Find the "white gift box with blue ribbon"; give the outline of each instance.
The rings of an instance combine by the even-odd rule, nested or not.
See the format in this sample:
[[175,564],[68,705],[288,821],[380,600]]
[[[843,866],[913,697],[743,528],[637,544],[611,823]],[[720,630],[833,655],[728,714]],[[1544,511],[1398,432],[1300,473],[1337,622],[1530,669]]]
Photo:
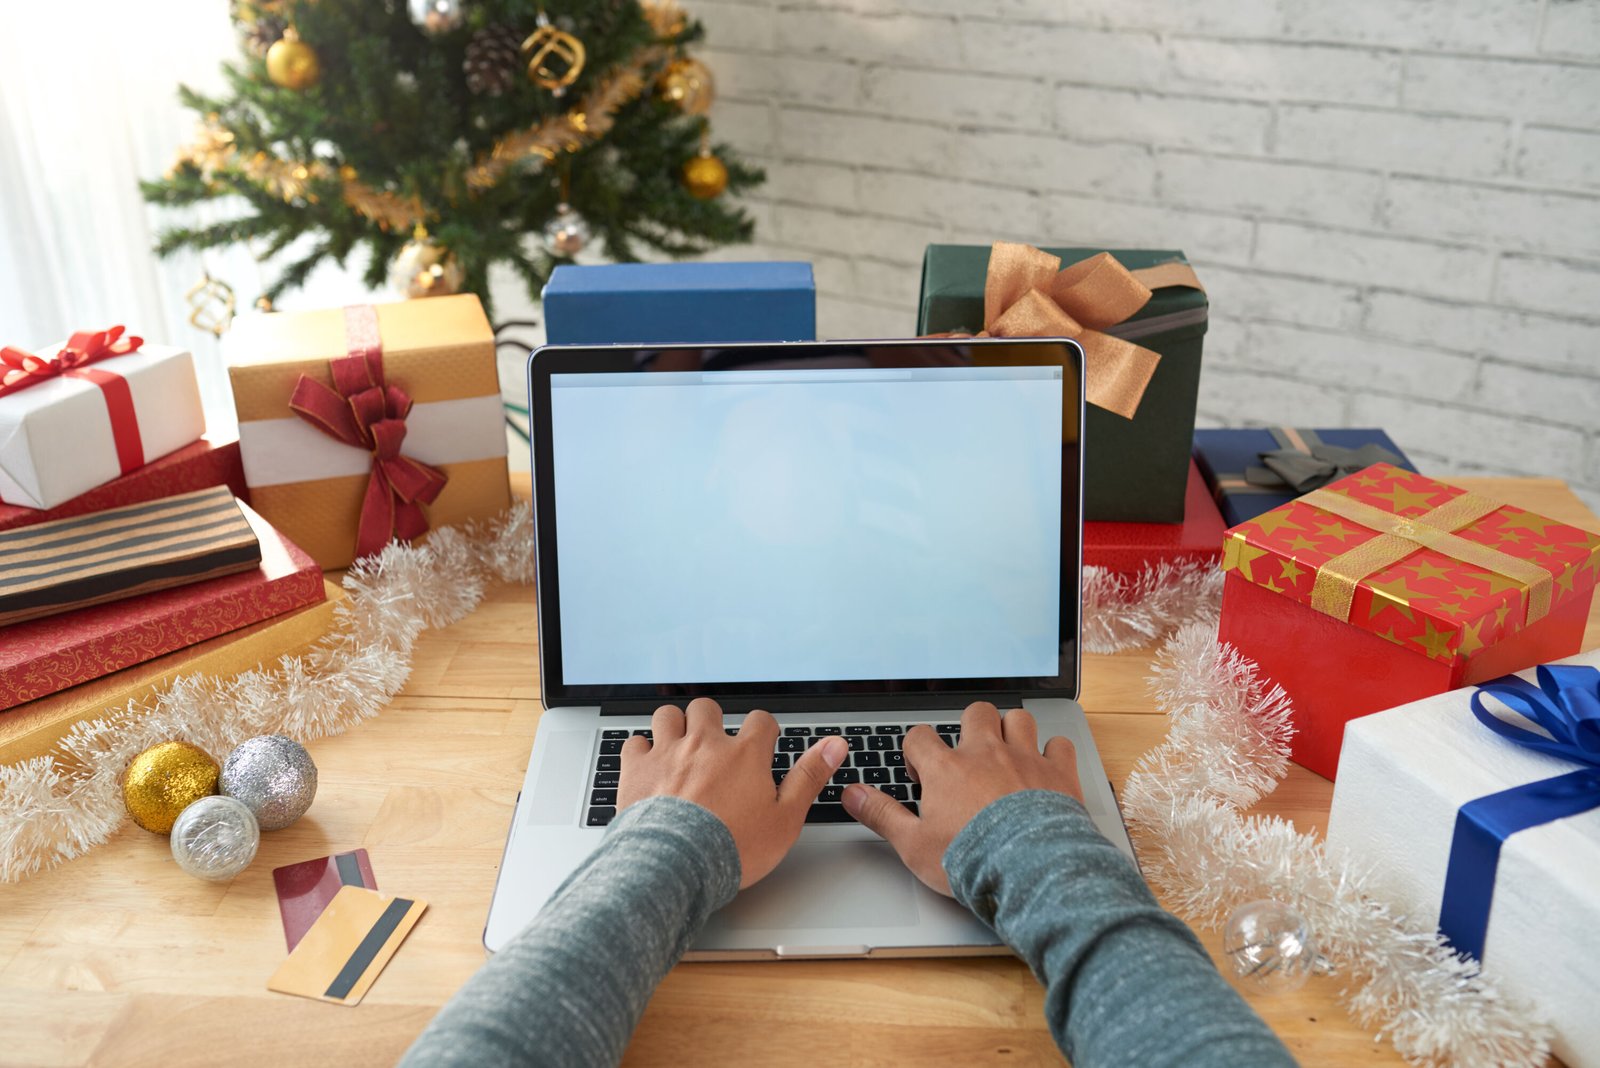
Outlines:
[[1572,1068],[1600,1068],[1600,655],[1599,650],[1354,720],[1347,725],[1327,834],[1328,847],[1373,870],[1372,888],[1382,900],[1426,924],[1436,924],[1455,948],[1482,960],[1485,972],[1498,977],[1505,991],[1556,1025],[1555,1052]]

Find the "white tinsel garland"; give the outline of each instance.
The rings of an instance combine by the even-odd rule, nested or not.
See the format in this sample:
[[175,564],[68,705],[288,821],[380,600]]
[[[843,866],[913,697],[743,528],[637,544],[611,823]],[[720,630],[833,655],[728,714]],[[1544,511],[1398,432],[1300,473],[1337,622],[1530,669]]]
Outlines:
[[1122,791],[1123,812],[1134,832],[1145,876],[1182,917],[1205,926],[1218,927],[1233,909],[1250,900],[1273,899],[1295,908],[1309,921],[1318,953],[1347,981],[1342,993],[1357,1021],[1389,1037],[1400,1054],[1417,1064],[1517,1068],[1544,1065],[1549,1051],[1549,1030],[1503,994],[1476,962],[1456,956],[1430,924],[1395,913],[1367,889],[1368,873],[1351,858],[1331,857],[1322,842],[1280,818],[1242,814],[1275,787],[1287,770],[1290,703],[1281,690],[1264,686],[1253,663],[1217,641],[1214,622],[1186,625],[1173,636],[1157,657],[1152,685],[1158,704],[1173,720],[1166,742],[1142,756]]
[[351,597],[336,610],[334,629],[304,656],[282,658],[274,670],[250,670],[229,680],[195,675],[180,677],[160,693],[74,727],[51,754],[0,768],[0,883],[12,882],[86,852],[109,837],[125,817],[120,778],[133,757],[157,742],[176,739],[193,743],[221,761],[240,741],[273,732],[304,742],[340,732],[379,713],[402,688],[410,673],[413,645],[422,630],[455,622],[477,607],[488,579],[526,583],[533,581],[534,545],[531,511],[524,504],[489,524],[436,530],[421,546],[392,545],[352,566],[343,582]]
[[1215,622],[1219,616],[1223,573],[1212,564],[1192,562],[1175,564],[1163,562],[1142,568],[1135,576],[1125,576],[1094,565],[1083,568],[1083,614],[1082,639],[1085,652],[1106,654],[1150,646],[1187,622]]

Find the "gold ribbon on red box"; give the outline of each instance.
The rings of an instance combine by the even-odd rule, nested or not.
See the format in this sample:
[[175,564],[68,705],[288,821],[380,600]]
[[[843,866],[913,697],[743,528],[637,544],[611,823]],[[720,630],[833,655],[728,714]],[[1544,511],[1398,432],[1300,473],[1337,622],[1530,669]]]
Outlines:
[[1318,611],[1439,660],[1471,655],[1543,618],[1573,597],[1581,596],[1600,579],[1600,536],[1387,464],[1378,464],[1233,527],[1225,538],[1223,569]]
[[996,337],[1070,337],[1085,349],[1085,398],[1089,403],[1132,419],[1161,357],[1155,352],[1104,331],[1133,317],[1149,301],[1154,289],[1176,286],[1204,289],[1190,265],[1176,261],[1132,271],[1104,251],[1062,269],[1060,257],[1024,243],[996,242],[991,247],[984,290],[984,335]]

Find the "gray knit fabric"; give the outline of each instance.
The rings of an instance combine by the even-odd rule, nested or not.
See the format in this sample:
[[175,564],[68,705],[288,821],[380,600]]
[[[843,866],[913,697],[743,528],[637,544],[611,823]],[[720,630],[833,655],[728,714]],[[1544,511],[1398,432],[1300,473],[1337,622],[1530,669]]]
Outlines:
[[[1183,1066],[1294,1065],[1283,1045],[1218,975],[1196,939],[1181,922],[1160,909],[1132,865],[1097,832],[1080,804],[1061,794],[1029,790],[989,804],[957,837],[943,860],[955,893],[1018,952],[1047,986],[1046,1010],[1053,1036],[1080,1068],[1104,1065]],[[727,828],[707,810],[685,800],[658,796],[631,806],[612,822],[599,849],[571,876],[525,931],[481,969],[436,1016],[401,1061],[406,1066],[608,1066],[617,1064],[655,986],[686,951],[711,913],[732,899],[741,877],[737,852]]]
[[1034,789],[1013,794],[989,804],[957,835],[942,860],[955,896],[1016,950],[1046,987],[1045,1013],[1055,1041],[1076,1067],[1119,1066],[1206,1068],[1295,1065],[1287,1049],[1217,972],[1199,941],[1181,921],[1160,907],[1131,862],[1097,831],[1081,803],[1060,793]]

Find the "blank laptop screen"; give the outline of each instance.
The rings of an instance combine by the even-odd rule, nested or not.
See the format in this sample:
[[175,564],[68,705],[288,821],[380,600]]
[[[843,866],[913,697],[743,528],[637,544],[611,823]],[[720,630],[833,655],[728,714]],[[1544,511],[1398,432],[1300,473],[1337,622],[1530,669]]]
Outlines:
[[1061,662],[1063,384],[1060,366],[950,367],[663,371],[551,375],[550,409],[563,685],[796,682],[811,680],[947,679],[1057,676]]

